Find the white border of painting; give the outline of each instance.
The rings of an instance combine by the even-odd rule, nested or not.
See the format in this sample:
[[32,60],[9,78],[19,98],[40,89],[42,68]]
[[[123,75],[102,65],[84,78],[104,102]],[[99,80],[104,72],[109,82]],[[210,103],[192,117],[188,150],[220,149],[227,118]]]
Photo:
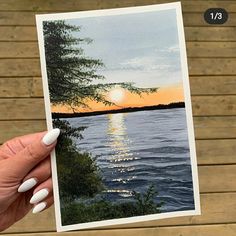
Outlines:
[[175,217],[195,215],[201,214],[200,205],[198,175],[196,156],[195,143],[193,124],[189,80],[186,51],[183,23],[181,5],[179,1],[174,3],[170,3],[137,7],[132,7],[113,9],[65,13],[50,14],[36,15],[36,21],[40,54],[41,70],[42,71],[43,85],[47,125],[48,130],[52,130],[52,119],[50,102],[48,85],[45,56],[43,32],[43,28],[42,27],[43,21],[52,20],[58,20],[75,19],[89,17],[115,15],[157,11],[174,9],[176,10],[176,14],[178,30],[178,35],[181,59],[181,64],[184,88],[185,103],[187,120],[188,132],[190,151],[193,186],[195,210],[180,211],[168,213],[164,213],[141,216],[126,218],[107,220],[63,226],[62,227],[61,220],[60,203],[56,159],[55,152],[52,152],[51,157],[52,174],[54,193],[56,224],[57,231],[60,232],[71,230],[85,229],[90,228],[95,228],[104,226],[117,225],[139,222]]

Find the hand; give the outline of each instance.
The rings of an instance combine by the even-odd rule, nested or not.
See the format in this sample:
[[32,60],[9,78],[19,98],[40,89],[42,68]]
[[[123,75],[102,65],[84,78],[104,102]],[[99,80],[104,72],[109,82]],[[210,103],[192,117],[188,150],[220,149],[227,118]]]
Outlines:
[[7,228],[25,216],[34,205],[33,213],[39,212],[51,206],[53,202],[52,184],[50,162],[50,153],[55,147],[57,138],[61,130],[57,129],[51,130],[53,131],[33,134],[15,138],[3,144],[0,148],[0,231]]

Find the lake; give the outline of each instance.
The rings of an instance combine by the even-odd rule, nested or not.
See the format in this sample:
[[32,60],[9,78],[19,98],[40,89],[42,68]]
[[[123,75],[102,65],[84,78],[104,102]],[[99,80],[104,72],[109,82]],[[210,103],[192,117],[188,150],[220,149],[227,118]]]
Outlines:
[[131,200],[133,195],[133,191],[145,193],[150,185],[154,185],[158,193],[155,198],[156,202],[163,201],[162,212],[167,212],[185,210],[194,210],[194,203],[192,178],[186,119],[185,108],[177,108],[175,109],[169,109],[110,114],[95,116],[72,118],[66,119],[73,127],[84,126],[88,127],[82,132],[83,140],[76,140],[77,147],[81,150],[89,152],[95,157],[102,174],[106,190],[105,194],[106,198],[114,202]]

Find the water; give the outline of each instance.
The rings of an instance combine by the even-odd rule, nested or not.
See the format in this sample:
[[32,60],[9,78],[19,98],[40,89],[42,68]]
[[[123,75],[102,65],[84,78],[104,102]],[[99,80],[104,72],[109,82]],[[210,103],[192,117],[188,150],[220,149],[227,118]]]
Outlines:
[[155,198],[156,203],[162,201],[165,203],[162,208],[162,212],[167,212],[194,209],[193,191],[189,149],[187,133],[185,110],[184,108],[173,109],[144,111],[126,113],[108,114],[104,115],[66,119],[73,126],[84,126],[88,127],[82,133],[84,139],[75,141],[80,150],[90,152],[93,156],[97,158],[97,163],[101,170],[105,186],[107,187],[106,196],[109,200],[116,201],[125,201],[133,199],[133,191],[144,193],[152,183],[158,192],[158,194]]

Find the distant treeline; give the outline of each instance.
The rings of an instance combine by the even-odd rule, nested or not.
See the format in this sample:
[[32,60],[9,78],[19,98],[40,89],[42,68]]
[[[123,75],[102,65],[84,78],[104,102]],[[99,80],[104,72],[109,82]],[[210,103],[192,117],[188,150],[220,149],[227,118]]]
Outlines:
[[149,110],[171,109],[176,108],[183,108],[185,107],[185,103],[183,102],[176,102],[178,103],[162,104],[152,106],[136,107],[123,108],[121,109],[113,110],[97,111],[91,112],[87,112],[63,113],[52,113],[52,117],[53,119],[60,118],[64,118],[81,117],[92,116],[108,114],[123,113],[133,112]]

